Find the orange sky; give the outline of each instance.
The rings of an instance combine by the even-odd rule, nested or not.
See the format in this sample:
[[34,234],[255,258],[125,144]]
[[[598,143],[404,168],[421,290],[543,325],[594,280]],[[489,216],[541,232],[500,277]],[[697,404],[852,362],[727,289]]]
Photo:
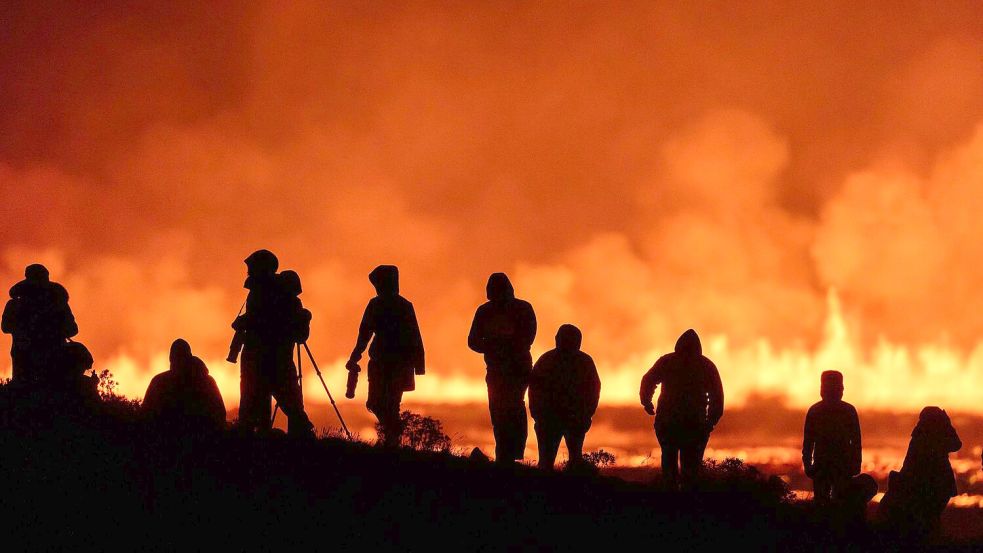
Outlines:
[[600,363],[606,403],[632,402],[641,373],[689,326],[703,334],[735,401],[754,391],[785,391],[796,406],[813,401],[821,369],[840,368],[858,405],[915,409],[928,402],[980,411],[974,390],[983,379],[983,241],[983,193],[983,10],[978,2],[702,5],[506,3],[377,5],[310,2],[275,3],[125,2],[97,9],[19,1],[0,8],[0,283],[14,284],[27,262],[44,261],[69,289],[84,340],[101,366],[115,370],[126,393],[138,397],[175,336],[187,337],[236,404],[236,371],[223,363],[230,323],[244,297],[242,259],[259,246],[272,249],[304,279],[304,302],[315,313],[312,346],[341,393],[343,377],[337,367],[351,349],[361,311],[373,291],[365,276],[378,263],[400,265],[403,291],[419,312],[431,374],[421,381],[421,401],[481,399],[482,360],[466,349],[466,332],[489,272],[505,270],[541,318],[537,352],[547,349],[558,324],[570,321],[585,330],[584,348]]

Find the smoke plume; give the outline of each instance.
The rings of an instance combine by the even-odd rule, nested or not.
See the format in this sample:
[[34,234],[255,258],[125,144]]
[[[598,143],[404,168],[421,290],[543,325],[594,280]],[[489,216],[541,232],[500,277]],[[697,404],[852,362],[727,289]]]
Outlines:
[[417,397],[432,401],[477,400],[483,392],[481,358],[466,349],[467,329],[489,273],[506,270],[541,319],[536,352],[550,348],[557,325],[570,321],[584,329],[584,348],[599,361],[607,403],[633,402],[640,375],[689,326],[701,332],[736,402],[756,392],[782,392],[798,406],[815,400],[820,370],[837,367],[847,374],[847,395],[863,405],[914,410],[929,401],[977,410],[966,385],[983,379],[983,295],[983,218],[983,19],[975,2],[839,5],[604,4],[567,7],[524,3],[367,5],[361,2],[123,3],[100,7],[14,1],[0,9],[0,282],[15,283],[28,262],[44,262],[69,290],[81,333],[100,366],[114,369],[125,393],[139,397],[174,337],[184,337],[207,360],[232,405],[237,394],[236,369],[221,362],[230,334],[229,325],[244,297],[242,261],[253,249],[270,248],[304,279],[304,303],[315,313],[311,344],[334,381],[353,343],[362,308],[373,292],[365,276],[378,263],[398,264],[403,293],[416,305],[431,366]]

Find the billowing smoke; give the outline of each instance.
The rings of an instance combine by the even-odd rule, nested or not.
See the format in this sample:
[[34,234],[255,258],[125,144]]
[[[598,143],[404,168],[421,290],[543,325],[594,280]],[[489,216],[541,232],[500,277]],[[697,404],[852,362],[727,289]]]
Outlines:
[[438,401],[481,397],[482,361],[466,349],[465,336],[488,273],[505,269],[540,316],[539,352],[549,347],[557,325],[572,321],[585,331],[585,348],[600,362],[606,402],[632,401],[640,374],[689,326],[701,331],[736,401],[755,391],[784,392],[798,405],[813,400],[820,370],[842,368],[859,404],[909,409],[930,401],[972,409],[969,383],[983,380],[982,304],[983,229],[983,22],[976,4],[861,6],[833,10],[776,3],[770,7],[599,5],[565,9],[529,4],[367,6],[362,3],[137,4],[76,10],[34,2],[0,7],[0,282],[14,284],[26,264],[41,260],[68,289],[82,332],[99,365],[113,369],[127,394],[139,396],[173,338],[183,336],[205,357],[235,405],[236,369],[222,363],[232,320],[244,296],[242,259],[259,246],[272,249],[304,278],[304,302],[315,314],[312,345],[332,374],[351,348],[361,310],[373,291],[365,276],[378,263],[400,265],[403,293],[416,304],[431,365],[417,398]]

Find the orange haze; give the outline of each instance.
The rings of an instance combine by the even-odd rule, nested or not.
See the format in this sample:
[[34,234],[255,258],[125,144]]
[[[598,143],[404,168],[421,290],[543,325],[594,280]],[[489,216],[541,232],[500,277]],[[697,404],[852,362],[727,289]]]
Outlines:
[[[798,407],[816,400],[820,371],[839,368],[847,374],[847,396],[860,406],[908,410],[930,403],[980,412],[983,351],[983,8],[976,2],[892,3],[634,4],[275,2],[124,2],[100,7],[17,1],[0,9],[0,283],[14,284],[26,263],[40,261],[69,289],[81,332],[101,368],[112,369],[126,394],[139,398],[153,372],[164,369],[168,343],[184,336],[207,361],[232,406],[238,402],[237,371],[223,361],[234,316],[244,296],[242,259],[255,248],[268,247],[304,279],[304,303],[315,313],[311,344],[339,396],[343,388],[342,363],[353,344],[359,316],[372,291],[365,275],[378,263],[399,264],[403,290],[419,313],[430,368],[412,399],[424,402],[481,400],[484,393],[482,360],[466,348],[466,334],[489,272],[506,270],[540,317],[537,353],[546,350],[561,322],[577,323],[602,373],[604,402],[634,403],[640,374],[688,327],[699,329],[722,374],[731,401],[739,403],[752,392],[782,392]],[[304,383],[310,398],[322,398],[310,373]]]

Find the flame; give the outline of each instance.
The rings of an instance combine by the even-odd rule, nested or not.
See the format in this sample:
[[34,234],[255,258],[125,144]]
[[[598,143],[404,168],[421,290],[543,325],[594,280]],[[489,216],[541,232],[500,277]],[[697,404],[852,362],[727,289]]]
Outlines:
[[[818,400],[819,374],[827,369],[844,372],[846,387],[845,398],[860,408],[900,412],[917,411],[929,404],[969,413],[982,413],[974,387],[983,379],[983,342],[968,352],[962,352],[945,343],[910,345],[893,344],[882,337],[874,347],[865,350],[857,337],[850,332],[836,290],[829,290],[824,338],[814,350],[777,346],[763,339],[744,347],[733,347],[726,335],[712,335],[704,338],[704,353],[718,365],[724,383],[728,406],[741,406],[750,397],[762,393],[783,396],[793,407],[806,407]],[[417,379],[417,390],[405,396],[415,402],[463,404],[487,401],[480,362],[466,369],[441,368]],[[638,401],[637,393],[641,376],[658,357],[672,349],[671,343],[640,353],[619,364],[598,364],[602,382],[602,403],[609,405],[635,405]],[[110,358],[103,367],[112,372],[119,385],[119,392],[128,397],[141,398],[153,375],[167,369],[167,352],[159,352],[143,365],[132,356],[121,354]],[[219,386],[229,408],[238,406],[239,392],[238,367],[223,360],[208,358],[206,363]],[[347,358],[341,356],[320,367],[329,389],[337,398],[343,393],[347,374],[343,367]],[[327,397],[308,360],[302,358],[303,387],[308,403],[326,403]],[[360,382],[359,393],[364,395],[367,383]]]

